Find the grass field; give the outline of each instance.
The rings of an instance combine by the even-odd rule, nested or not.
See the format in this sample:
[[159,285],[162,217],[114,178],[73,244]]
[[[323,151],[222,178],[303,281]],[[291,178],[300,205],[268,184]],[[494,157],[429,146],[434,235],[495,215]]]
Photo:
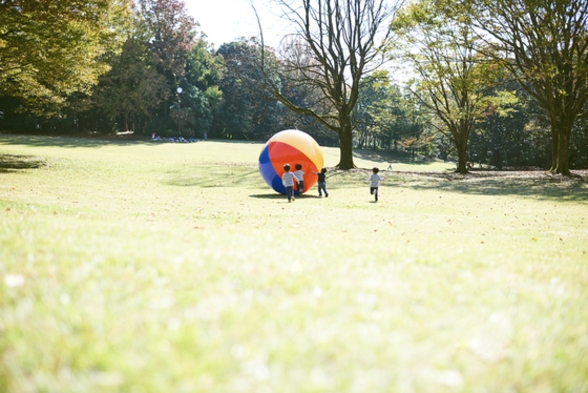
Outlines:
[[[478,172],[466,177],[449,174],[449,165],[394,162],[394,171],[381,171],[385,178],[377,205],[369,194],[368,169],[327,172],[328,198],[318,198],[316,188],[291,203],[265,186],[256,167],[262,144],[213,141],[185,144],[0,135],[0,393],[147,392],[281,393],[344,392],[588,392],[588,171],[578,172],[581,177],[569,179],[534,173],[515,174]],[[359,151],[355,162],[360,168],[387,167],[386,158]],[[338,163],[338,149],[324,148],[326,167]]]

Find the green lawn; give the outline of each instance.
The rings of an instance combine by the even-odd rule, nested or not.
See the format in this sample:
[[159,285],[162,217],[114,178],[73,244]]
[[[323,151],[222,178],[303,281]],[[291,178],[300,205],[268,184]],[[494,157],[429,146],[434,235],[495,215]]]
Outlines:
[[[372,165],[385,169],[389,159],[359,151],[355,162],[362,170],[327,172],[328,198],[318,198],[315,188],[292,204],[265,185],[256,167],[262,144],[214,141],[184,144],[0,135],[0,392],[101,392],[229,392],[310,392],[588,392],[588,171],[571,180],[539,174],[476,173],[466,177],[449,174],[450,164],[395,162],[380,191],[380,203],[373,203],[365,180]],[[338,149],[324,148],[326,167],[338,163]]]

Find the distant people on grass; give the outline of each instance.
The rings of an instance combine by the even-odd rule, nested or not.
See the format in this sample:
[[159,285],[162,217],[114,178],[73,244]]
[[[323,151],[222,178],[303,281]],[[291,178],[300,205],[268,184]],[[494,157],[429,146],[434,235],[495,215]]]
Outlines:
[[320,172],[315,172],[313,171],[314,174],[318,176],[318,187],[319,197],[322,197],[322,193],[324,192],[326,198],[329,195],[326,188],[326,174],[327,170],[326,168],[322,168]]
[[291,168],[289,164],[285,164],[282,169],[286,170],[282,176],[282,182],[286,189],[286,194],[289,202],[295,201],[295,197],[293,195],[294,183],[298,183],[298,180],[294,174],[290,170]]
[[189,143],[198,142],[198,140],[192,137],[188,139],[186,139],[182,136],[181,135],[177,137],[162,137],[158,136],[154,131],[151,136],[151,140],[154,141],[161,141],[175,143]]
[[304,191],[304,174],[305,174],[302,170],[302,166],[301,164],[297,164],[295,165],[296,171],[292,172],[298,181],[297,192],[298,190],[298,195],[301,195]]
[[371,183],[370,184],[370,194],[375,196],[375,202],[378,202],[378,190],[380,183],[385,179],[379,175],[378,174],[379,170],[376,166],[372,170],[372,175],[366,180]]

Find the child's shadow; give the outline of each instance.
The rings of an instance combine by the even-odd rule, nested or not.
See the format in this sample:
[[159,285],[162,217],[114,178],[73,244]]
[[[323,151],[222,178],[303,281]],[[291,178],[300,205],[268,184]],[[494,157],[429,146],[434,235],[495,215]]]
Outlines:
[[[270,193],[272,194],[250,194],[249,196],[250,198],[265,199],[279,199],[286,198],[286,196],[282,194],[274,193]],[[317,199],[321,198],[317,195],[310,195],[304,194],[302,195],[295,195],[294,197],[301,200],[306,199]]]
[[317,195],[310,195],[305,194],[301,195],[295,195],[296,198],[303,199],[317,199],[322,198]]
[[265,199],[280,199],[286,197],[283,195],[273,193],[275,194],[251,194],[248,196],[252,198]]

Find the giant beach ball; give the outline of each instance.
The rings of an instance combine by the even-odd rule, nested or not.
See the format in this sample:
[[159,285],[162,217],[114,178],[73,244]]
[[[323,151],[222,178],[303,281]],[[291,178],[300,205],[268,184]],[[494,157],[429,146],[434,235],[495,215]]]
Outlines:
[[304,173],[304,185],[305,191],[313,187],[319,178],[314,174],[323,168],[323,156],[319,145],[312,137],[303,131],[290,129],[281,131],[272,136],[265,145],[259,157],[259,170],[264,181],[273,189],[279,193],[286,194],[286,190],[282,182],[281,177],[284,172],[283,166],[287,163],[291,165],[291,171],[295,171],[295,165],[300,164]]

